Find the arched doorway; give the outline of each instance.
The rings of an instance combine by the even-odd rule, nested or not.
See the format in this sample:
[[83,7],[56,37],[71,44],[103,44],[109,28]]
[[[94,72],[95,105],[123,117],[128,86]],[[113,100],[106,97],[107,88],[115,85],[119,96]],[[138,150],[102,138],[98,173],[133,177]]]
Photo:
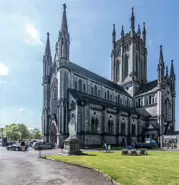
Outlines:
[[57,118],[55,114],[54,114],[51,119],[49,133],[49,142],[52,142],[57,144],[58,145],[59,140],[58,136],[59,138],[59,133],[57,123]]

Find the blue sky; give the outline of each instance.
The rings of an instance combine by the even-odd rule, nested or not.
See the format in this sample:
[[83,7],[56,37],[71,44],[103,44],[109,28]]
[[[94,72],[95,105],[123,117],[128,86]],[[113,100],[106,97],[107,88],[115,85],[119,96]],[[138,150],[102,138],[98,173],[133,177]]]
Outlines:
[[[134,7],[136,22],[136,27],[146,21],[148,56],[148,80],[153,80],[157,78],[157,64],[159,60],[159,47],[162,43],[165,62],[170,67],[170,60],[174,58],[175,73],[177,73],[179,66],[178,38],[179,26],[177,19],[179,16],[178,8],[179,4],[176,0],[145,0],[136,1],[118,0],[79,0],[64,1],[56,0],[51,1],[47,0],[1,0],[0,3],[0,93],[0,126],[16,122],[22,122],[26,124],[30,127],[41,127],[42,93],[42,62],[43,54],[45,49],[46,33],[50,31],[51,47],[53,55],[55,50],[55,44],[61,24],[62,12],[62,5],[65,1],[67,5],[67,11],[68,25],[71,38],[71,43],[70,60],[109,79],[111,75],[110,64],[110,55],[112,47],[112,25],[116,23],[117,38],[119,38],[121,30],[121,26],[124,25],[124,31],[129,31],[130,27],[130,23],[131,7]],[[176,112],[176,119],[177,129],[179,129],[178,103],[176,102],[177,109]]]

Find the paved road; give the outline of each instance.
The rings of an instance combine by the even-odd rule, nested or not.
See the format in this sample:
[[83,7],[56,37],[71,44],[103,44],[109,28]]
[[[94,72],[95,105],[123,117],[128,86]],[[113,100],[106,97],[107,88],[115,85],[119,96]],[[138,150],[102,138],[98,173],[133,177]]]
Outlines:
[[[38,151],[31,150],[27,152],[7,151],[4,147],[0,147],[0,184],[3,185],[15,185],[13,184],[20,185],[109,185],[113,184],[109,182],[102,177],[97,174],[97,173],[90,170],[61,163],[59,162],[51,161],[38,158]],[[52,150],[47,150],[42,152],[43,155],[57,154],[59,149]]]

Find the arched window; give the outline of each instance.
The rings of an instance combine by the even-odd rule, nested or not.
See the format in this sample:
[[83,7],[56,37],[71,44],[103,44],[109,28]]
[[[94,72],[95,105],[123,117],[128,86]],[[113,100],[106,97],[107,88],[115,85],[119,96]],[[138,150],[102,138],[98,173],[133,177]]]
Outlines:
[[110,132],[110,120],[108,120],[108,132]]
[[104,98],[105,100],[106,98],[106,93],[105,91]]
[[151,103],[151,94],[149,97],[149,106]]
[[118,82],[120,78],[120,63],[117,59],[116,64],[116,81]]
[[95,96],[97,96],[97,86],[95,84]]
[[96,118],[95,123],[95,131],[97,134],[98,130],[98,118]]
[[112,95],[110,95],[110,101],[112,101]]
[[109,89],[107,92],[107,100],[109,100]]
[[86,91],[86,87],[84,83],[83,85],[83,91],[85,94]]
[[129,67],[128,62],[128,57],[126,53],[124,60],[124,80],[128,75],[128,65]]
[[91,95],[93,95],[94,94],[93,89],[93,87],[91,87]]
[[74,85],[74,89],[77,90],[77,82],[75,81]]
[[115,98],[117,99],[115,100],[117,104],[118,102],[118,97],[116,96]]
[[136,55],[136,75],[138,78],[138,55]]
[[98,121],[99,123],[98,118],[96,118],[92,117],[91,122],[92,131],[93,133],[97,133],[98,131]]
[[100,90],[98,90],[98,97],[100,97]]
[[119,105],[120,101],[120,95],[118,95],[118,102],[117,102]]
[[108,120],[108,131],[109,133],[113,133],[114,125],[114,124],[113,120]]
[[92,117],[91,122],[91,127],[93,129],[91,129],[93,133],[95,129],[95,119],[96,118]]
[[132,127],[132,135],[135,135],[136,133],[136,126],[133,122]]
[[79,79],[79,91],[83,92],[82,91],[82,81],[83,80]]

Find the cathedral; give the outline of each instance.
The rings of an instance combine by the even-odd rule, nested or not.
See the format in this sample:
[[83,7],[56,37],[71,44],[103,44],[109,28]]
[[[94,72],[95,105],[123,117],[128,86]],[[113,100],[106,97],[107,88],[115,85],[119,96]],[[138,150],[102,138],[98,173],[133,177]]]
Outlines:
[[170,73],[165,63],[162,50],[162,44],[159,48],[159,59],[156,63],[156,71],[158,75],[157,79],[149,82],[147,79],[147,65],[146,28],[144,22],[142,30],[139,25],[135,30],[135,20],[134,9],[132,8],[130,23],[130,31],[125,33],[122,25],[120,40],[116,38],[115,24],[113,25],[112,36],[111,69],[111,80],[102,77],[70,61],[70,36],[68,28],[66,12],[66,6],[64,3],[63,8],[63,13],[61,27],[56,44],[55,55],[52,59],[51,53],[49,33],[47,33],[47,39],[45,51],[43,58],[43,98],[42,121],[42,132],[44,141],[56,142],[59,135],[65,140],[68,136],[68,123],[74,123],[76,132],[82,147],[91,146],[99,146],[104,141],[111,145],[122,146],[131,144],[131,142],[142,141],[146,138],[160,139],[162,135],[170,135],[174,133],[175,129],[175,113],[176,91],[176,80],[173,61],[171,59]]

